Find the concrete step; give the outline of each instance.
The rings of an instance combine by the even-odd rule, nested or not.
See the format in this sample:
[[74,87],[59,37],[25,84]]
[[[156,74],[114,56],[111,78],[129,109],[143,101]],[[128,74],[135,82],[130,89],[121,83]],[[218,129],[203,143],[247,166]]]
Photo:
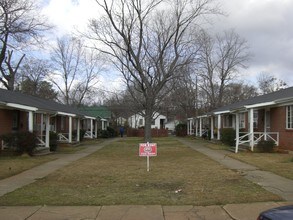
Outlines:
[[33,155],[36,156],[40,156],[47,155],[52,153],[50,150],[50,148],[44,147],[37,147],[34,151]]

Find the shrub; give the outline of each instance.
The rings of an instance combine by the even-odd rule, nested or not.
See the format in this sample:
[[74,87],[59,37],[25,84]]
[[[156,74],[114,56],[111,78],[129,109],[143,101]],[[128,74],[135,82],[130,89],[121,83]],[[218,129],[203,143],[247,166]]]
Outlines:
[[221,129],[221,141],[225,144],[231,146],[235,146],[236,142],[235,140],[236,136],[236,131],[232,128],[223,128],[225,129]]
[[116,137],[117,136],[117,132],[114,128],[110,127],[107,127],[107,130],[109,134],[108,133],[109,137]]
[[110,134],[108,130],[101,130],[100,133],[100,137],[103,138],[109,138],[110,136]]
[[84,140],[84,136],[86,132],[86,130],[82,129],[79,130],[80,134],[80,142]]
[[3,135],[1,137],[3,140],[7,145],[10,148],[16,152],[20,154],[27,153],[30,155],[33,155],[34,149],[36,148],[38,140],[37,141],[37,136],[33,133],[26,131],[24,132],[20,132]]
[[50,152],[51,151],[55,151],[57,150],[57,146],[58,134],[52,131],[50,131],[49,136],[50,141],[49,139]]
[[276,146],[274,141],[262,140],[263,141],[259,141],[257,145],[257,148],[259,152],[270,153],[274,151],[274,147]]
[[176,125],[175,130],[176,136],[186,136],[187,134],[187,124],[179,123],[180,124]]

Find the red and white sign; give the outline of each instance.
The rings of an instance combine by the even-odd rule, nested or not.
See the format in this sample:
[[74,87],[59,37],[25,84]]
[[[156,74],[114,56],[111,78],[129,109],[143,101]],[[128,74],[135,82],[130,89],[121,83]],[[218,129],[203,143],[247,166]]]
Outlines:
[[139,156],[157,156],[157,144],[155,143],[140,143],[139,146]]

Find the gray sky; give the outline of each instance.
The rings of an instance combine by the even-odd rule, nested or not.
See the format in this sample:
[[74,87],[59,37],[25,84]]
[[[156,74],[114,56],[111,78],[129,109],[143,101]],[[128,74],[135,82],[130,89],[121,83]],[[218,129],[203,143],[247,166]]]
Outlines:
[[250,47],[250,50],[253,56],[249,64],[249,68],[243,71],[249,80],[256,77],[254,76],[260,72],[264,72],[272,74],[285,81],[290,85],[293,86],[293,8],[293,0],[222,0],[223,10],[227,12],[229,16],[219,18],[215,25],[223,29],[234,28],[239,35],[247,40]]
[[[288,85],[293,86],[293,0],[220,0],[218,1],[222,6],[222,10],[227,13],[227,16],[218,16],[214,21],[213,27],[216,30],[225,30],[233,28],[243,38],[247,40],[250,50],[253,55],[252,60],[248,63],[249,68],[241,71],[244,77],[247,81],[254,82],[257,74],[264,72],[269,73],[285,81]],[[85,29],[89,18],[97,15],[97,10],[95,0],[44,0],[47,4],[44,10],[50,21],[59,27],[58,32],[60,34],[72,31],[74,28]]]

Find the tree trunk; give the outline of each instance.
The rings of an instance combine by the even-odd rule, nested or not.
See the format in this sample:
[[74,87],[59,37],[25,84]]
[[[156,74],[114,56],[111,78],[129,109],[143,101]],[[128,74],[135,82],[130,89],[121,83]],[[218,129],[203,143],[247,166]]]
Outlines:
[[144,136],[145,142],[151,142],[152,137],[151,134],[151,129],[152,119],[152,115],[153,113],[151,109],[147,108],[146,107],[145,114],[145,121]]

